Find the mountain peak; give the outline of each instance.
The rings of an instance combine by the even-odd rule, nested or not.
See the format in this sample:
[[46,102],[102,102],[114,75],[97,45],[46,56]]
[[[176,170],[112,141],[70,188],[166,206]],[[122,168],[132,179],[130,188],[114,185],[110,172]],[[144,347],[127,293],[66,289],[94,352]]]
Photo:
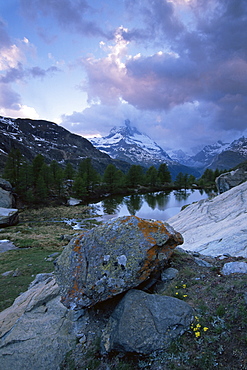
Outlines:
[[123,126],[113,127],[108,136],[101,138],[95,138],[91,139],[92,144],[98,149],[108,154],[114,158],[124,160],[132,164],[136,164],[137,163],[145,167],[166,162],[167,163],[173,162],[166,152],[160,147],[147,135],[138,131],[136,127],[132,126],[130,120],[126,119]]

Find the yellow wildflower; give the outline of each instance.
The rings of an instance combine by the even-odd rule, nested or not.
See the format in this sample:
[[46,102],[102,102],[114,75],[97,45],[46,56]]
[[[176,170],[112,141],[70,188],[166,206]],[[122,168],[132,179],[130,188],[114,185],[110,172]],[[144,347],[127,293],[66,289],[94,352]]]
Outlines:
[[208,327],[205,327],[203,329],[205,333],[208,329]]
[[201,336],[199,335],[201,335],[199,331],[195,332],[195,335],[197,338]]

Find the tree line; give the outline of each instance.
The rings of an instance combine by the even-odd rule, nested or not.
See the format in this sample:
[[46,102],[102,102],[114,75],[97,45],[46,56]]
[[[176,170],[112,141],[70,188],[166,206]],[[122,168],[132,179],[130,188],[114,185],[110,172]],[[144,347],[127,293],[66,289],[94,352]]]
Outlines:
[[93,195],[109,193],[113,194],[143,187],[154,189],[166,186],[180,188],[188,188],[196,184],[202,186],[211,186],[219,172],[210,170],[206,170],[203,176],[198,181],[194,176],[181,173],[178,174],[174,182],[172,182],[170,171],[165,163],[160,164],[158,168],[152,166],[145,170],[139,165],[131,165],[126,174],[117,168],[112,164],[108,164],[102,176],[97,172],[93,166],[90,157],[80,161],[76,170],[69,161],[64,168],[55,160],[48,164],[40,153],[31,162],[27,161],[18,149],[12,149],[8,156],[4,170],[4,178],[10,181],[20,199],[29,204],[42,203],[48,203],[51,198],[62,199],[68,196],[74,196],[83,199]]

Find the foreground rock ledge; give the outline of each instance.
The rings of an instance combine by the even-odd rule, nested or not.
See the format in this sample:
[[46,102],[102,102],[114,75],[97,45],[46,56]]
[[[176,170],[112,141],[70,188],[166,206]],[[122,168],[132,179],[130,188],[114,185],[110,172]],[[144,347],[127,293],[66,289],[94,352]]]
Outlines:
[[56,267],[56,278],[61,290],[61,301],[67,308],[78,309],[92,306],[97,303],[103,301],[127,290],[136,287],[166,267],[174,248],[178,245],[183,243],[183,239],[180,233],[176,232],[170,225],[162,221],[146,220],[133,216],[126,216],[111,220],[83,234],[79,237],[72,240],[57,260]]

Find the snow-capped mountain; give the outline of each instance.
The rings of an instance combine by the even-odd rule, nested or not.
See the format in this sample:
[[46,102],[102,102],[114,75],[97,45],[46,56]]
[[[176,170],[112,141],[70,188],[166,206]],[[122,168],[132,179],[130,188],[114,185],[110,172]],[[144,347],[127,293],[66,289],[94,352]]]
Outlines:
[[208,168],[212,169],[216,169],[217,168],[221,170],[228,169],[230,169],[238,165],[238,164],[247,160],[247,138],[243,137],[239,138],[241,139],[235,140],[227,147],[212,159],[211,163],[209,164]]
[[2,172],[8,154],[12,148],[19,149],[26,159],[32,161],[37,154],[42,154],[47,162],[54,160],[62,164],[70,162],[76,166],[78,162],[88,157],[92,159],[92,163],[98,172],[102,173],[108,164],[112,163],[122,170],[126,170],[129,166],[128,164],[114,161],[106,154],[99,151],[86,139],[78,135],[72,133],[55,123],[43,120],[17,119],[8,118],[0,116],[0,172]]
[[145,167],[160,163],[171,163],[173,162],[167,153],[159,146],[147,135],[138,131],[135,127],[132,127],[129,120],[125,120],[125,126],[116,127],[112,128],[108,136],[100,138],[94,138],[90,139],[91,143],[99,150],[108,154],[113,158],[124,160],[132,164],[136,164],[137,163]]
[[231,143],[224,143],[220,140],[215,143],[211,145],[207,145],[194,156],[190,156],[182,151],[181,150],[173,151],[168,152],[171,158],[178,161],[183,164],[188,166],[198,168],[203,172],[206,168],[215,169],[217,168],[222,170],[232,168],[242,162],[247,160],[247,138],[243,137],[241,139],[235,140]]
[[132,126],[129,120],[125,120],[125,125],[123,126],[112,128],[108,136],[100,138],[94,138],[90,139],[91,143],[98,149],[103,152],[106,153],[113,158],[125,161],[131,164],[137,164],[146,167],[154,166],[158,167],[162,163],[166,163],[174,179],[179,172],[192,174],[195,176],[199,175],[198,171],[180,164],[176,161],[172,160],[168,154],[156,143],[148,136],[144,133],[142,133]]

